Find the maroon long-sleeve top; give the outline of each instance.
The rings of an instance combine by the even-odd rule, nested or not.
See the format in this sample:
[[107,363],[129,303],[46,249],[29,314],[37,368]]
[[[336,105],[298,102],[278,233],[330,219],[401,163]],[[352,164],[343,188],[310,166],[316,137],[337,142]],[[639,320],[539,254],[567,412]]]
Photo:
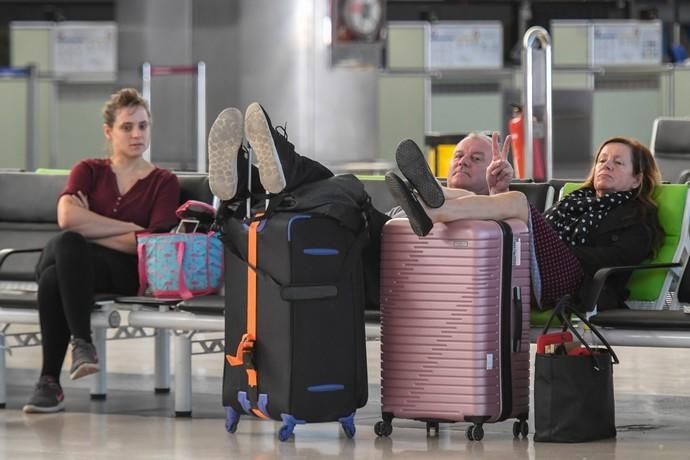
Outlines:
[[168,170],[157,167],[145,177],[137,181],[125,194],[121,195],[117,185],[117,180],[109,159],[86,159],[77,163],[72,169],[65,187],[60,195],[75,194],[80,191],[86,195],[90,210],[106,217],[136,224],[151,232],[169,231],[177,222],[175,211],[179,205],[180,189],[179,182],[176,176]]

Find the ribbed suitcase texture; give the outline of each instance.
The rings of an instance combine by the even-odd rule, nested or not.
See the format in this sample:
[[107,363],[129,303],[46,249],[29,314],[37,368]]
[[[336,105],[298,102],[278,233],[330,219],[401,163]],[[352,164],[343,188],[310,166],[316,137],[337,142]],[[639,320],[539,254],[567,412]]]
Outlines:
[[382,421],[375,427],[378,435],[389,435],[392,429],[391,422],[394,417],[425,421],[436,428],[439,422],[469,421],[468,438],[478,440],[483,437],[482,422],[493,422],[515,417],[514,434],[526,436],[529,398],[529,313],[530,285],[528,231],[525,224],[514,219],[505,222],[485,221],[458,221],[446,224],[436,224],[429,235],[420,239],[411,230],[407,219],[393,219],[384,226],[381,267],[382,364]]
[[[256,340],[251,361],[258,375],[258,383],[254,390],[249,387],[246,366],[231,365],[226,358],[223,385],[223,403],[228,409],[227,429],[235,431],[240,414],[254,413],[257,408],[268,417],[285,422],[279,434],[281,440],[287,439],[296,424],[307,422],[340,421],[349,437],[354,435],[353,412],[367,402],[366,356],[363,312],[364,300],[361,255],[358,234],[343,227],[335,219],[307,213],[280,212],[260,223],[257,234]],[[235,355],[240,340],[247,330],[248,226],[235,218],[226,220],[224,227],[226,250],[226,354]]]

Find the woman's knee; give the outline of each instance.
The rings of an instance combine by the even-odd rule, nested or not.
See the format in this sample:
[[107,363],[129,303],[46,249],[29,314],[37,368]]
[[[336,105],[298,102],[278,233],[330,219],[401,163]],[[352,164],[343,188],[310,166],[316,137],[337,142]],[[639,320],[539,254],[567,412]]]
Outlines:
[[62,246],[67,245],[85,245],[87,241],[85,237],[78,232],[72,231],[67,230],[62,232],[55,237],[58,245]]
[[88,244],[85,238],[79,233],[71,231],[64,231],[48,241],[42,252],[36,267],[35,271],[37,279],[41,277],[42,272],[51,266],[55,265],[58,259],[67,256],[75,254],[86,254]]
[[56,236],[53,241],[54,246],[54,250],[58,255],[61,253],[66,252],[70,254],[74,254],[74,251],[85,251],[87,246],[87,240],[79,233],[72,231],[64,231]]

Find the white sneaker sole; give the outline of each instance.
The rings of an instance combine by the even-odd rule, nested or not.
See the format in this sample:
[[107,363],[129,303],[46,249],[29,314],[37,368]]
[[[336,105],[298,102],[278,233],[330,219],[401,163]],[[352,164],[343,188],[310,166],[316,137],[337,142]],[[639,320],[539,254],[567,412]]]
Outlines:
[[238,150],[242,142],[242,113],[236,108],[225,108],[218,116],[210,129],[208,141],[209,173],[209,185],[213,194],[221,200],[226,201],[232,199],[237,192],[238,177],[237,166],[237,158]]
[[286,182],[280,161],[267,120],[261,107],[258,103],[255,102],[249,105],[245,113],[245,136],[252,148],[257,160],[259,171],[260,181],[266,191],[275,194],[279,193],[286,187]]
[[99,372],[99,367],[97,363],[84,363],[72,372],[71,372],[70,376],[72,380],[76,380],[83,377]]
[[33,413],[53,413],[63,411],[65,410],[64,401],[60,401],[57,406],[47,407],[37,406],[30,404],[26,404],[22,409],[23,412],[28,414]]

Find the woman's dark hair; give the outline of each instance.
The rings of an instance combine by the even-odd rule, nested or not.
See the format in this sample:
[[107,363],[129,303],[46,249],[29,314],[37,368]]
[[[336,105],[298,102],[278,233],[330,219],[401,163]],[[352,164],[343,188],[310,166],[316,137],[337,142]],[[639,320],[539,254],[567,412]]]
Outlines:
[[[652,198],[656,186],[660,184],[661,180],[661,175],[653,156],[649,149],[637,140],[624,137],[612,137],[604,141],[600,146],[594,159],[594,163],[589,175],[584,183],[583,188],[589,188],[594,189],[594,179],[596,166],[599,156],[606,145],[616,143],[625,145],[629,147],[631,152],[631,158],[633,169],[633,174],[641,176],[640,184],[633,199],[638,199],[642,207],[642,211],[646,223],[650,220],[645,218],[652,212],[656,212],[656,205]],[[653,236],[653,247],[655,252],[660,247],[663,237],[663,231],[655,218],[656,224],[655,228],[650,229]]]

